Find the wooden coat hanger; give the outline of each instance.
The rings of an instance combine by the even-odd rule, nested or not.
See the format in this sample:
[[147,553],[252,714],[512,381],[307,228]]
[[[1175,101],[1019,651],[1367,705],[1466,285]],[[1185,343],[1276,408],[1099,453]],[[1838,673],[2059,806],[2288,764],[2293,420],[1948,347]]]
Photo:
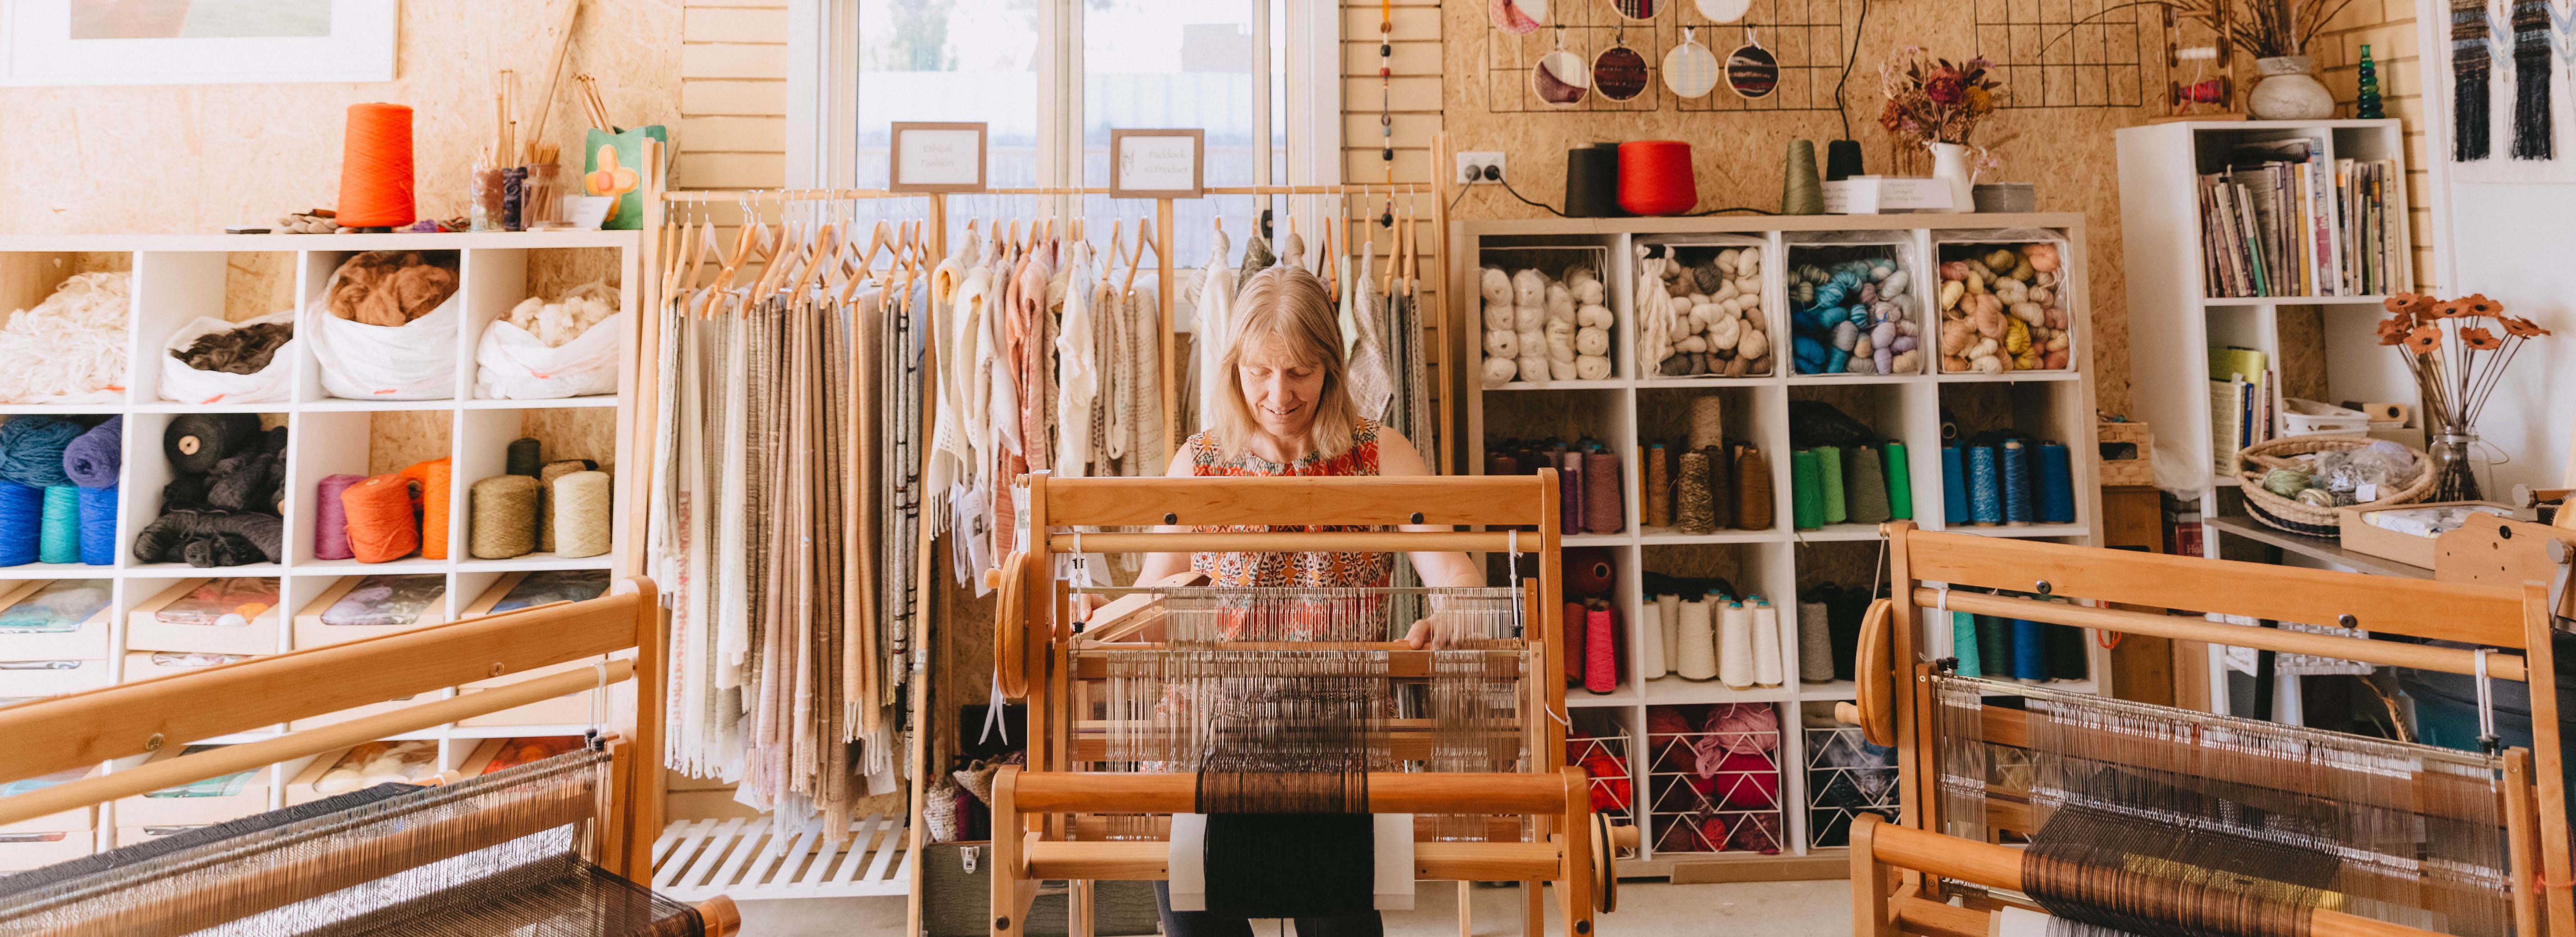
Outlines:
[[1130,256],[1130,264],[1122,283],[1120,292],[1122,299],[1133,297],[1133,282],[1143,265],[1146,253],[1150,251],[1155,255],[1158,265],[1161,260],[1160,249],[1153,236],[1153,223],[1151,219],[1140,219],[1137,231],[1137,246]]

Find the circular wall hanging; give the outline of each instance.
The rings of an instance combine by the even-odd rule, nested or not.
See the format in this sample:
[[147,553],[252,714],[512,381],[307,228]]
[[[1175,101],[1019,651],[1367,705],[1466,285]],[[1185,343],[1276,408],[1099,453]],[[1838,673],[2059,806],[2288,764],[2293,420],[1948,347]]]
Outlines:
[[1627,101],[1636,98],[1648,87],[1651,80],[1648,64],[1642,54],[1628,47],[1621,41],[1599,55],[1592,65],[1592,79],[1595,89],[1606,98],[1616,101]]
[[1557,47],[1539,58],[1532,71],[1533,92],[1544,102],[1551,106],[1563,108],[1580,104],[1590,91],[1589,69],[1581,57],[1565,49],[1563,32],[1560,27],[1557,37]]
[[1749,10],[1752,0],[1694,0],[1696,8],[1702,16],[1714,22],[1723,23],[1733,22],[1743,17]]
[[1746,44],[1733,51],[1726,61],[1726,82],[1734,92],[1747,99],[1760,99],[1768,96],[1776,89],[1780,75],[1780,69],[1775,56],[1760,45],[1751,27],[1747,27]]
[[1695,41],[1691,27],[1682,30],[1682,41],[1667,52],[1663,59],[1663,79],[1667,88],[1681,98],[1697,98],[1708,94],[1716,85],[1719,63],[1711,50]]
[[1489,16],[1496,27],[1511,35],[1525,35],[1538,29],[1548,15],[1548,0],[1490,0]]
[[1609,4],[1618,15],[1629,20],[1648,20],[1653,17],[1658,0],[1608,0]]

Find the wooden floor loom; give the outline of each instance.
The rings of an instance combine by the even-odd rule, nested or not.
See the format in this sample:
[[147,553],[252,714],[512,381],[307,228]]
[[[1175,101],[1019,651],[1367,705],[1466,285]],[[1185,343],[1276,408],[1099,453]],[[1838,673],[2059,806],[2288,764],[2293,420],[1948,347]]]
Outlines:
[[[90,807],[580,692],[599,690],[601,722],[614,728],[580,750],[466,779],[450,773],[431,786],[383,785],[23,873],[0,875],[0,935],[292,933],[728,936],[740,928],[734,905],[722,896],[690,907],[661,898],[635,883],[649,880],[662,791],[662,615],[652,581],[640,578],[597,600],[546,605],[240,662],[0,709],[0,782],[44,776],[288,722],[541,668],[635,651],[597,664],[362,718],[168,758],[0,799],[0,825]],[[611,699],[644,700],[627,711]],[[611,691],[632,678],[633,694]]]
[[[1905,807],[1900,825],[1864,815],[1851,831],[1857,935],[2047,933],[2235,934],[2255,937],[2459,934],[2571,935],[2569,844],[2547,589],[2435,582],[2089,548],[1968,534],[1921,532],[1897,521],[1887,525],[1894,597],[1873,605],[1861,635],[1857,701],[1837,710],[1873,742],[1898,748]],[[1958,676],[1955,657],[1909,653],[1945,614],[2218,644],[2527,683],[2537,731],[2533,750],[2455,751]],[[2461,647],[2383,641],[2291,626],[2255,627],[2164,614],[2167,608],[2458,642]]]
[[[1205,843],[1216,843],[1227,813],[1363,814],[1385,835],[1362,841],[1410,849],[1409,871],[1377,853],[1379,899],[1398,888],[1409,902],[1415,879],[1524,882],[1531,935],[1542,932],[1541,882],[1557,884],[1566,934],[1590,934],[1593,913],[1615,900],[1611,858],[1636,832],[1594,821],[1583,771],[1565,765],[1561,649],[1557,475],[1520,477],[1148,478],[1053,479],[1042,473],[1023,477],[1022,546],[999,569],[995,664],[1001,693],[1028,700],[1026,768],[1005,768],[994,782],[993,936],[1018,937],[1041,880],[1069,880],[1075,934],[1085,934],[1090,881],[1172,879],[1176,896],[1198,875],[1198,850],[1173,849],[1174,830],[1205,816]],[[1530,582],[1489,590],[1222,590],[1166,583],[1121,594],[1086,617],[1071,614],[1076,588],[1056,574],[1063,554],[1416,550],[1537,553]],[[1409,601],[1461,622],[1463,649],[1434,652],[1392,641],[1410,625]],[[1413,702],[1391,718],[1344,719],[1311,699],[1349,694]],[[1219,846],[1207,845],[1204,886],[1216,911]],[[1073,533],[1163,525],[1184,531]],[[1302,875],[1268,886],[1293,892],[1309,885]],[[1272,844],[1293,851],[1304,833],[1288,833]],[[1340,718],[1347,737],[1319,743]],[[1298,861],[1310,873],[1331,862]]]

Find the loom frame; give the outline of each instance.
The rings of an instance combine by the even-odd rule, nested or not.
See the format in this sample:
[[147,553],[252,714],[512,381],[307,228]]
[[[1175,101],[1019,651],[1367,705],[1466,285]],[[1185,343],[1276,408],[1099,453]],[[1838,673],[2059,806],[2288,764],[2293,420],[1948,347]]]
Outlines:
[[[2558,725],[2550,588],[2540,583],[2506,586],[2415,580],[2233,561],[2093,549],[2061,544],[1917,530],[1905,520],[1881,525],[1888,542],[1891,595],[1873,605],[1860,637],[1856,702],[1836,708],[1839,719],[1862,726],[1871,741],[1897,747],[1903,804],[1899,822],[1855,822],[1851,853],[1856,935],[1986,933],[1985,910],[1947,906],[1940,878],[2017,891],[2021,888],[2019,850],[1940,834],[1938,777],[1925,766],[1937,763],[1942,742],[1931,696],[1932,654],[1923,650],[1921,613],[1943,608],[2104,630],[2336,657],[2453,673],[2476,673],[2476,651],[2225,625],[2127,608],[2225,613],[2277,621],[2314,622],[2505,649],[2487,656],[2488,675],[2529,685],[2535,727]],[[2539,731],[2532,749],[2505,749],[2503,806],[2518,934],[2576,935],[2567,883],[2570,863],[2561,747],[2555,733]],[[2320,909],[2309,920],[2316,937],[2429,934],[2417,929]],[[2011,745],[2024,729],[2018,712],[1987,706],[1983,720],[1985,740]],[[2062,594],[2107,603],[2100,608],[1951,591],[1947,585]]]
[[[175,741],[210,738],[570,662],[617,654],[597,667],[531,678],[495,688],[74,781],[0,800],[0,823],[8,823],[347,746],[632,680],[633,693],[603,693],[602,717],[609,723],[610,808],[593,827],[589,852],[602,868],[633,881],[651,881],[653,840],[661,828],[665,617],[651,579],[631,576],[607,596],[580,602],[558,602],[118,685],[0,709],[0,781],[16,780],[162,750]],[[719,897],[697,905],[713,936],[739,932],[739,914],[730,900]]]
[[[1564,764],[1564,686],[1547,676],[1563,672],[1558,474],[1549,469],[1532,476],[1137,478],[1057,479],[1042,471],[1018,479],[1028,493],[1021,547],[1001,564],[995,638],[996,682],[1006,696],[1027,698],[1027,768],[1005,767],[994,780],[992,937],[1018,937],[1042,879],[1071,880],[1075,934],[1087,934],[1089,881],[1167,878],[1168,845],[1158,841],[1081,842],[1087,814],[1189,812],[1193,776],[1075,771],[1074,712],[1085,667],[1109,646],[1077,632],[1070,584],[1053,577],[1053,553],[1075,550],[1076,535],[1056,531],[1077,526],[1290,526],[1290,532],[1083,534],[1081,547],[1110,552],[1447,549],[1538,553],[1536,568],[1521,586],[1530,593],[1522,650],[1530,771],[1493,774],[1375,773],[1369,777],[1371,806],[1382,812],[1519,814],[1533,819],[1534,842],[1417,843],[1415,878],[1523,882],[1529,935],[1544,933],[1543,882],[1558,884],[1566,935],[1590,935],[1596,902],[1609,900],[1616,877],[1608,862],[1625,832],[1595,829],[1585,772]],[[1305,525],[1476,526],[1476,531],[1302,532]]]

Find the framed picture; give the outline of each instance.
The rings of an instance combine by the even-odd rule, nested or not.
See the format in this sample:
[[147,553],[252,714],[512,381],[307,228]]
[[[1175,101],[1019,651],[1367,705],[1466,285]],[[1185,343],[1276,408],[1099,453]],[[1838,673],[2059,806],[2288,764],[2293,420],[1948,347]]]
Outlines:
[[0,85],[153,85],[302,82],[382,82],[396,77],[397,0],[11,0],[0,6]]
[[1204,129],[1111,129],[1112,176],[1109,194],[1114,198],[1198,198],[1204,194]]
[[888,186],[889,192],[970,193],[987,189],[986,163],[987,124],[978,122],[896,122],[891,125]]

